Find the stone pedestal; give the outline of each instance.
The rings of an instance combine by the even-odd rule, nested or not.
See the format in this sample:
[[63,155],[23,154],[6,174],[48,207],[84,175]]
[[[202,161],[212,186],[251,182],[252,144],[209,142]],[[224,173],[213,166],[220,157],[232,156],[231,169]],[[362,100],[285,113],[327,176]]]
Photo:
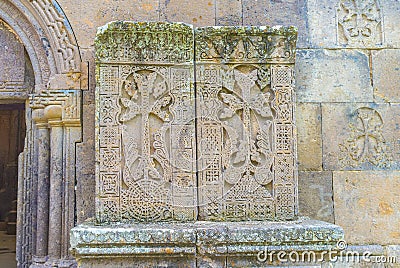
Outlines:
[[296,221],[284,222],[210,222],[201,221],[193,223],[165,223],[143,224],[119,224],[97,225],[92,222],[88,222],[72,229],[71,238],[71,249],[78,262],[79,267],[89,268],[112,267],[262,267],[279,263],[278,254],[281,260],[293,258],[298,254],[301,261],[302,252],[315,253],[315,259],[308,259],[308,255],[304,254],[306,263],[314,264],[321,263],[321,253],[338,250],[337,243],[343,239],[343,230],[338,226],[324,222],[306,219],[300,219]]

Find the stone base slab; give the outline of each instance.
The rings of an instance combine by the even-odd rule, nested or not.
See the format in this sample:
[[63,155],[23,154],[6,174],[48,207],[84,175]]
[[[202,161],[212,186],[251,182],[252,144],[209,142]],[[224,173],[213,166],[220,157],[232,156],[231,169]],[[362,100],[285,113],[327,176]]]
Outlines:
[[133,224],[119,224],[97,225],[92,222],[88,222],[71,229],[71,250],[81,267],[161,267],[202,267],[204,263],[208,263],[209,267],[226,267],[231,260],[249,260],[253,263],[257,262],[257,255],[261,251],[276,251],[295,252],[310,251],[319,252],[333,250],[337,247],[337,242],[343,240],[344,235],[341,227],[325,222],[306,219],[302,219],[291,222],[209,222],[175,223]]

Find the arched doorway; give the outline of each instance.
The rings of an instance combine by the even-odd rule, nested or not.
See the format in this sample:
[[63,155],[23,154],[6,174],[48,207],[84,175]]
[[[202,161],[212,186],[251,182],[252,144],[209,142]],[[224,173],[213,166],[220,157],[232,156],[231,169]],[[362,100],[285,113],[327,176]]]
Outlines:
[[[75,163],[76,159],[76,146],[81,140],[81,123],[80,56],[77,44],[67,19],[56,1],[44,0],[5,0],[0,2],[0,18],[6,35],[13,39],[12,45],[6,46],[19,49],[0,51],[3,69],[0,73],[0,117],[2,110],[17,111],[18,119],[8,119],[13,124],[17,123],[18,136],[21,140],[26,132],[24,141],[4,141],[5,146],[11,148],[12,143],[19,145],[12,151],[18,182],[13,180],[15,186],[11,197],[14,211],[14,216],[16,224],[16,250],[17,267],[70,267],[74,262],[69,253],[69,230],[75,225],[75,197],[74,188],[76,181]],[[0,205],[0,213],[4,213]],[[6,73],[3,78],[1,72]]]
[[0,101],[0,190],[0,262],[9,267],[16,266],[16,241],[17,211],[18,173],[18,156],[23,151],[26,132],[25,111],[25,103],[29,93],[33,92],[34,84],[34,78],[32,66],[26,51],[22,43],[14,32],[5,22],[0,20],[0,42],[1,46],[0,61],[0,90],[2,97]]

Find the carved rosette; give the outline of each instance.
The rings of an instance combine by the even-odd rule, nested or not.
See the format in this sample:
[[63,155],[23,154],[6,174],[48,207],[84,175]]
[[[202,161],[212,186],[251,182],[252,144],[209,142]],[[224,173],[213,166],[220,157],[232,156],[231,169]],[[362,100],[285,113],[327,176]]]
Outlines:
[[297,206],[297,178],[295,166],[296,142],[294,123],[294,83],[293,68],[295,53],[296,29],[289,27],[208,27],[195,29],[196,51],[197,124],[198,158],[199,212],[201,220],[228,220],[233,221],[291,219],[295,218]]
[[99,29],[96,40],[97,72],[97,117],[96,121],[98,146],[97,155],[97,218],[98,222],[123,221],[151,222],[158,221],[187,221],[194,220],[196,216],[196,199],[195,148],[193,69],[193,29],[185,24],[114,22]]

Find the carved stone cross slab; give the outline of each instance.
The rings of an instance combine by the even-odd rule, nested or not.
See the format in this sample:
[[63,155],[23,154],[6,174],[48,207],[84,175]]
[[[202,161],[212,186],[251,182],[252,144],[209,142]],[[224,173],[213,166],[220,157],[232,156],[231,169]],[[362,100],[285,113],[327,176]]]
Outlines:
[[297,213],[296,145],[294,119],[294,80],[293,71],[296,30],[289,27],[211,27],[194,29],[186,24],[151,22],[146,23],[112,22],[100,29],[96,37],[97,75],[96,105],[97,113],[96,127],[97,147],[97,196],[96,209],[98,222],[129,221],[142,222],[207,220],[218,221],[285,220],[294,219]]
[[296,212],[296,198],[295,146],[296,142],[294,128],[293,106],[294,102],[294,85],[293,68],[295,48],[295,30],[291,28],[247,27],[208,27],[195,29],[196,52],[197,124],[198,157],[199,215],[202,220],[225,220],[232,221],[294,219]]
[[98,64],[97,117],[97,218],[99,222],[116,221],[141,221],[146,222],[175,220],[180,221],[188,221],[196,219],[197,203],[195,164],[195,146],[193,70],[193,31],[191,27],[183,24],[155,23],[140,23],[116,22],[108,24],[97,36],[96,42]]

